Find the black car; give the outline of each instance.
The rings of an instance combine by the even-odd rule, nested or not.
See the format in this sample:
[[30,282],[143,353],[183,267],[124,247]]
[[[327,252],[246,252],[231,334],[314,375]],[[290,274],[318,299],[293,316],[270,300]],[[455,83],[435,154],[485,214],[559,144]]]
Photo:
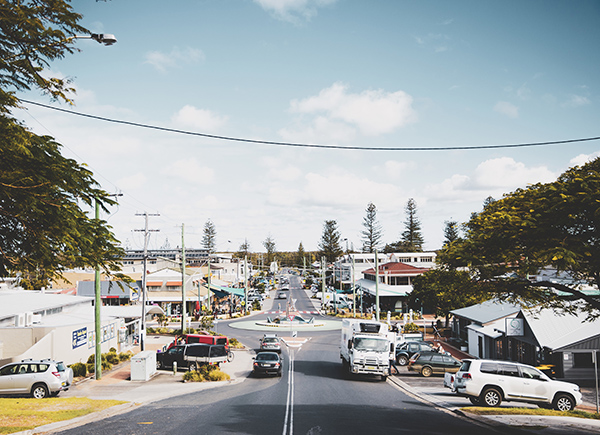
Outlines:
[[282,373],[282,369],[283,359],[278,353],[274,352],[259,352],[253,360],[253,369],[252,373],[255,375],[268,374],[274,374],[281,377]]
[[421,341],[410,341],[402,344],[396,347],[396,360],[399,366],[406,366],[413,355],[420,352],[427,351],[434,351],[433,345],[429,342]]
[[196,370],[200,365],[207,364],[219,364],[227,360],[227,351],[224,345],[215,345],[200,343],[179,345],[170,348],[164,352],[157,352],[156,357],[156,363],[157,369],[163,369],[172,368],[176,362],[178,369],[185,368],[192,370]]
[[421,373],[424,377],[428,377],[434,374],[443,374],[447,372],[454,373],[458,372],[462,364],[462,362],[450,355],[444,354],[434,351],[425,351],[413,355],[408,364],[408,370]]

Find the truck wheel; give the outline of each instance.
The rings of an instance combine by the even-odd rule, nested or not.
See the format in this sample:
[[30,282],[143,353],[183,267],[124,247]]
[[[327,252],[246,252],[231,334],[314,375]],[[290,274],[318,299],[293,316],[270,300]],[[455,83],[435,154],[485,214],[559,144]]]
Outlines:
[[397,358],[397,363],[401,366],[406,366],[408,363],[408,359],[406,355],[399,355]]
[[430,377],[432,374],[432,368],[428,366],[426,366],[422,368],[421,373],[424,377]]
[[490,407],[496,407],[501,405],[502,399],[502,395],[498,389],[492,387],[485,389],[481,397],[482,405]]
[[387,377],[389,377],[385,375],[381,375],[381,379],[384,383],[385,382],[387,381]]
[[41,399],[46,398],[49,394],[48,388],[43,384],[35,384],[32,388],[31,393],[31,397],[35,399]]
[[559,394],[555,399],[553,403],[554,409],[560,411],[570,411],[574,409],[575,403],[571,396],[564,394]]

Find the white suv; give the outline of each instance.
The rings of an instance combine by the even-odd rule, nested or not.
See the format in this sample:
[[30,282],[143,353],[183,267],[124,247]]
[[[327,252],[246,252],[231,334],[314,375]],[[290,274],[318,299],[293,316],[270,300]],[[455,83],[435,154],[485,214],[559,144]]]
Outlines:
[[455,376],[454,387],[457,394],[468,397],[473,404],[493,407],[499,406],[502,401],[516,401],[536,404],[543,408],[552,408],[562,411],[568,411],[573,409],[582,402],[582,395],[578,385],[566,382],[553,380],[537,369],[531,366],[511,361],[477,360],[464,359],[460,369]]
[[8,364],[0,368],[0,394],[17,394],[19,395],[30,394],[32,398],[41,399],[50,395],[55,396],[63,389],[63,382],[61,379],[61,375],[55,363],[48,360],[41,361],[37,360],[27,360],[21,362]]

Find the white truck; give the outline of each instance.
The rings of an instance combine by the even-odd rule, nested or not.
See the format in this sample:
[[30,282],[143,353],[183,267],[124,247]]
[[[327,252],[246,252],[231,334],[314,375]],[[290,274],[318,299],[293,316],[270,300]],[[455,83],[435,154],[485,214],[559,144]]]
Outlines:
[[367,374],[380,375],[383,381],[389,376],[390,359],[395,358],[395,333],[391,332],[387,323],[372,320],[354,319],[344,319],[342,322],[340,356],[342,360],[342,369],[349,374]]

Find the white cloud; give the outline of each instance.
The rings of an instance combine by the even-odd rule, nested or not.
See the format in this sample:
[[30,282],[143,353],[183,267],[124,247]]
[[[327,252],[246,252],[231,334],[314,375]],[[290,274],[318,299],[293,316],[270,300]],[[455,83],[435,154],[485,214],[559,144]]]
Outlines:
[[214,169],[200,165],[196,159],[187,158],[187,159],[178,160],[171,163],[160,170],[161,174],[182,179],[189,182],[199,184],[211,184],[215,179],[215,173]]
[[196,108],[190,105],[186,105],[177,112],[172,118],[173,123],[181,126],[190,127],[212,132],[217,131],[223,127],[227,122],[228,118],[225,116],[220,116],[214,113],[209,110]]
[[341,122],[352,128],[358,129],[363,135],[374,136],[389,133],[408,124],[416,121],[416,115],[412,107],[413,100],[411,96],[402,91],[388,93],[381,90],[370,90],[364,91],[359,94],[352,94],[347,92],[347,86],[341,83],[335,83],[330,87],[322,90],[318,95],[300,100],[292,100],[291,105],[291,112],[318,116],[313,123],[312,129],[319,129],[319,125],[328,127],[332,125],[340,128],[337,122]]
[[570,166],[572,167],[577,166],[581,166],[599,157],[600,157],[600,151],[598,151],[591,154],[581,154],[577,156],[570,160]]
[[414,163],[405,161],[389,160],[384,163],[384,170],[386,174],[389,178],[396,179],[401,178],[404,173],[410,168],[414,167]]
[[178,47],[174,47],[169,54],[158,51],[151,51],[146,54],[145,59],[146,58],[145,62],[151,65],[159,71],[163,73],[167,71],[168,69],[177,67],[181,64],[194,63],[205,59],[204,53],[201,50],[188,47],[181,49]]
[[294,181],[302,176],[302,172],[299,168],[285,162],[279,159],[272,157],[264,157],[263,160],[263,164],[268,168],[267,175],[269,178],[280,181]]
[[300,19],[309,20],[316,15],[319,8],[326,7],[335,3],[338,0],[255,0],[255,2],[277,19],[294,23],[299,23]]
[[574,108],[583,106],[588,105],[590,104],[590,100],[587,97],[573,94],[569,96],[568,100],[563,103],[562,106],[565,107]]
[[502,101],[500,101],[494,106],[494,110],[497,112],[507,116],[510,118],[517,118],[519,114],[518,111],[520,110],[516,106],[510,103]]
[[486,160],[479,164],[470,175],[460,174],[455,174],[439,183],[426,186],[426,192],[429,197],[437,201],[462,202],[468,202],[489,196],[497,198],[518,188],[525,188],[529,184],[550,182],[556,180],[556,175],[545,166],[528,167],[523,163],[507,157]]
[[130,175],[126,177],[119,179],[116,184],[119,188],[123,190],[127,190],[140,189],[145,185],[148,180],[146,176],[143,173],[139,172],[138,173]]

